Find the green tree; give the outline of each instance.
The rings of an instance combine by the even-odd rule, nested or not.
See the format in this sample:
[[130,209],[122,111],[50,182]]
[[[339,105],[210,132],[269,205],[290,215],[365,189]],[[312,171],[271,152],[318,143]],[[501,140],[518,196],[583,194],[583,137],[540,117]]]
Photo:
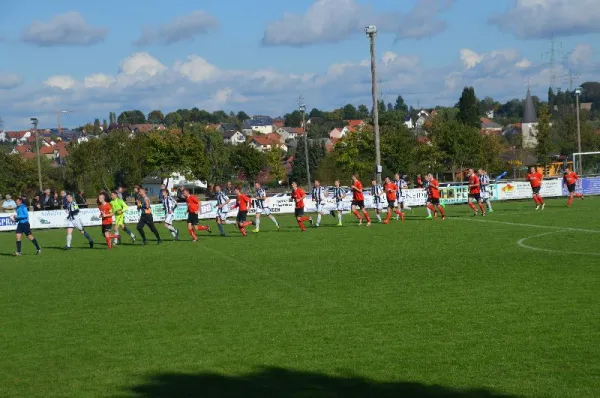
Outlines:
[[295,110],[291,113],[285,114],[284,117],[285,121],[285,125],[288,127],[301,127],[302,123],[302,114],[299,110]]
[[148,123],[153,124],[162,124],[165,122],[165,118],[163,113],[159,110],[152,110],[148,115]]
[[175,112],[170,112],[172,113],[168,113],[165,117],[165,122],[167,126],[172,127],[181,127],[183,122],[183,119],[179,113]]
[[443,154],[443,163],[454,172],[461,171],[467,167],[476,167],[482,162],[481,155],[482,140],[479,129],[469,126],[457,121],[445,121],[439,118],[434,118],[430,128],[429,135],[430,139],[434,140]]
[[96,118],[94,121],[93,128],[93,135],[100,135],[102,132],[100,121],[100,120]]
[[399,111],[405,113],[405,114],[408,113],[408,107],[405,102],[402,96],[400,95],[398,95],[394,105],[394,109],[395,111]]
[[343,107],[343,119],[346,120],[353,120],[357,118],[357,109],[352,104],[348,104]]
[[122,125],[125,124],[142,124],[146,123],[146,118],[143,112],[139,110],[133,110],[129,111],[125,111],[121,113],[117,119],[117,123]]
[[314,108],[310,111],[309,116],[311,118],[316,117],[320,118],[324,118],[324,112],[316,108]]
[[369,108],[366,106],[362,104],[358,106],[357,111],[357,117],[362,120],[368,118],[369,116]]
[[[307,183],[306,166],[306,155],[304,137],[298,138],[298,140],[291,176],[292,180],[302,184]],[[309,167],[312,173],[317,170],[321,162],[327,153],[324,144],[321,140],[313,140],[309,139],[307,143],[309,163]]]
[[377,102],[378,106],[378,111],[380,116],[386,112],[386,106],[384,101],[382,100],[378,100]]
[[256,177],[267,165],[267,160],[265,154],[257,150],[252,146],[247,143],[243,143],[234,147],[232,154],[232,162],[235,168],[238,172],[242,172],[247,181],[251,182],[255,181]]
[[535,153],[538,158],[538,163],[546,166],[550,160],[550,154],[552,150],[552,143],[550,139],[550,132],[551,128],[550,117],[550,113],[548,107],[544,105],[540,108],[538,118],[538,123],[535,129],[537,144],[535,149]]
[[[485,135],[480,138],[481,142],[480,146],[481,150],[479,158],[479,165],[489,172],[494,173],[501,171],[503,164],[500,155],[506,148],[502,144],[500,138],[496,135]],[[476,167],[473,163],[471,166]]]
[[550,107],[552,107],[554,104],[555,99],[555,95],[552,87],[549,87],[548,91],[547,100]]
[[208,171],[207,180],[213,183],[221,184],[231,180],[234,173],[231,161],[231,156],[232,146],[224,144],[222,135],[218,132],[213,130],[202,130],[197,133],[204,143],[206,156],[208,161]]
[[243,122],[250,119],[250,116],[246,113],[243,111],[239,111],[236,116],[237,119],[241,122]]
[[282,161],[282,157],[283,153],[282,150],[276,147],[272,147],[269,151],[266,152],[266,163],[270,173],[271,178],[275,181],[285,181],[286,177],[286,173]]
[[459,103],[459,111],[457,115],[457,120],[461,123],[467,126],[479,129],[481,125],[478,109],[477,99],[475,95],[474,87],[465,87],[460,98]]
[[106,119],[104,119],[102,124],[102,128],[104,132],[107,132],[108,130],[108,124]]
[[355,173],[357,173],[365,178],[369,178],[373,175],[375,170],[374,134],[368,129],[364,129],[360,131],[349,133],[337,143],[332,155],[335,159],[337,165],[346,176]]

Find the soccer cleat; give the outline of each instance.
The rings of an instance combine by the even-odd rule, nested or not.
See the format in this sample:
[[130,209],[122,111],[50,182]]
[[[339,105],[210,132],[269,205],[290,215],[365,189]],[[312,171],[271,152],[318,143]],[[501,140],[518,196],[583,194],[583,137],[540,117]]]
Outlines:
[[485,211],[484,213],[483,211],[482,216],[485,217],[486,215]]
[[212,230],[210,226],[209,225],[207,231],[211,234],[212,234]]
[[432,220],[434,218],[431,216],[427,216],[426,219]]
[[41,253],[41,249],[39,249],[36,251],[36,255],[40,255]]
[[492,213],[495,211],[493,209],[488,209],[490,210],[487,212]]
[[318,228],[321,226],[319,224],[315,224],[315,227]]
[[383,224],[389,224],[389,219],[388,221],[387,219],[383,221]]
[[22,255],[21,252],[14,252],[13,255],[15,257],[21,256]]
[[162,244],[162,240],[160,239],[157,240],[157,245],[161,245]]
[[72,249],[70,248],[72,247],[66,246],[62,249],[66,251],[68,251]]
[[278,225],[276,226],[278,233],[280,230],[280,226]]
[[175,233],[174,239],[175,241],[179,241],[179,230],[177,229]]
[[148,244],[148,241],[147,240],[143,240],[142,242],[142,246],[143,244],[144,246]]
[[541,210],[544,210],[545,206],[545,203],[543,203],[541,207]]
[[539,210],[540,206],[538,205],[537,204],[535,209],[536,211]]
[[446,220],[446,216],[442,216],[441,220],[443,221]]
[[368,227],[372,226],[371,225],[371,223],[369,220],[366,225]]
[[309,221],[312,227],[313,223],[313,220],[311,216],[309,219]]
[[473,217],[476,217],[478,214],[478,212],[475,212],[473,215]]
[[340,227],[344,225],[342,223],[338,223],[337,226]]
[[255,233],[259,233],[259,230],[257,229],[253,229],[252,232]]
[[94,241],[89,241],[89,245],[90,249],[93,249],[94,245]]
[[190,242],[194,243],[198,242],[198,239],[192,239],[192,241]]
[[130,236],[131,239],[133,244],[135,244],[136,240],[136,238],[134,234],[132,233]]

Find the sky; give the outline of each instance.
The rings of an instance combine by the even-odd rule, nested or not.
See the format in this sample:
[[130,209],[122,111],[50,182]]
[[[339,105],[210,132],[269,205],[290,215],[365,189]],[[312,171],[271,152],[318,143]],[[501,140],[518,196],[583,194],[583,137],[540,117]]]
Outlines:
[[[478,97],[490,96],[499,101],[524,97],[529,86],[534,94],[545,99],[553,74],[556,86],[567,90],[569,69],[575,77],[574,84],[600,80],[600,0],[578,0],[575,8],[572,0],[340,0],[204,0],[91,1],[0,0],[0,113],[6,130],[28,129],[30,117],[39,117],[41,128],[57,127],[57,110],[70,111],[62,116],[62,127],[74,127],[130,109],[172,111],[183,107],[279,116],[296,109],[300,95],[308,108],[333,109],[349,103],[371,105],[371,84],[369,42],[363,28],[368,25],[377,26],[376,55],[379,97],[390,103],[401,94],[409,106],[424,107],[455,104],[464,86],[474,86]],[[553,37],[555,45],[555,65],[552,69],[550,51]]]

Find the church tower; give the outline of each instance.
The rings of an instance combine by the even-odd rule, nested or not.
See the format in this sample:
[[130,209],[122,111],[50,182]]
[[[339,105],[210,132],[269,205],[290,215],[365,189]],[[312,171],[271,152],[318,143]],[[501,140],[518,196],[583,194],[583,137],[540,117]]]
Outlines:
[[537,144],[536,132],[538,123],[537,124],[537,119],[535,107],[531,95],[530,90],[528,89],[524,106],[524,114],[522,122],[522,148],[535,148]]

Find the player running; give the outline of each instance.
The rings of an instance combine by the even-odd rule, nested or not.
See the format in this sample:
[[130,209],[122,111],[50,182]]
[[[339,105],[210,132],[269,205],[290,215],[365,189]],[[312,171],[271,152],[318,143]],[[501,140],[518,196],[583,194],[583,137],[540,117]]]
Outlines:
[[353,194],[353,198],[351,208],[352,213],[354,214],[359,221],[359,225],[362,225],[362,216],[358,210],[361,210],[367,221],[367,226],[371,226],[371,220],[367,211],[365,207],[364,201],[363,186],[359,180],[357,174],[352,176],[352,181],[353,183],[351,187]]
[[397,220],[399,216],[404,222],[404,214],[398,209],[397,194],[397,188],[396,184],[391,181],[389,177],[386,177],[384,187],[387,203],[387,217],[383,224],[388,224],[393,210],[397,214]]
[[536,205],[535,210],[539,210],[541,205],[541,209],[544,210],[545,206],[544,201],[540,193],[542,185],[543,177],[542,173],[538,172],[535,167],[531,167],[530,172],[527,176],[527,181],[529,181],[531,186],[533,195],[533,199]]
[[436,217],[436,206],[442,217],[442,221],[446,219],[445,214],[443,207],[440,203],[440,196],[439,182],[435,179],[431,173],[426,175],[428,196],[427,203],[427,207]]
[[174,213],[177,207],[177,203],[169,193],[168,189],[163,189],[161,192],[161,200],[165,213],[164,227],[168,229],[171,235],[175,241],[179,241],[179,230],[173,227]]
[[111,202],[110,202],[113,212],[115,216],[114,229],[114,234],[119,236],[119,238],[114,239],[113,245],[117,245],[120,239],[120,231],[122,229],[131,239],[134,244],[136,240],[134,233],[128,229],[125,223],[125,213],[129,208],[125,201],[122,198],[122,193],[119,197],[119,191],[112,191],[111,194]]
[[314,182],[314,187],[312,191],[312,201],[315,202],[317,214],[316,227],[319,228],[322,216],[326,214],[324,209],[326,200],[328,195],[326,189],[320,185],[320,181],[316,180]]
[[342,221],[343,201],[346,196],[345,191],[340,186],[340,181],[336,180],[334,183],[334,188],[332,193],[336,204],[336,210],[331,210],[330,214],[334,217],[336,217],[336,211],[337,215],[338,222],[337,226],[343,226]]
[[484,208],[481,197],[481,184],[479,178],[472,168],[468,170],[469,185],[468,204],[470,208],[474,211],[474,216],[478,216],[478,211],[472,201],[474,200],[478,205],[482,213],[482,216],[486,216],[485,208]]
[[490,179],[488,175],[486,170],[478,169],[478,174],[480,182],[480,190],[481,198],[482,202],[486,204],[488,208],[488,212],[493,212],[490,196],[489,186],[490,184]]
[[75,228],[88,240],[90,249],[94,247],[94,241],[85,229],[84,229],[82,221],[79,215],[79,207],[73,198],[72,194],[68,193],[65,198],[65,209],[67,213],[67,232],[66,245],[63,250],[71,250],[72,235]]
[[36,238],[33,236],[29,221],[29,213],[27,207],[24,202],[23,198],[19,197],[15,200],[17,206],[15,210],[17,212],[9,217],[17,223],[16,234],[16,252],[13,253],[13,256],[22,256],[22,243],[21,241],[23,233],[27,238],[35,246],[37,255],[41,254],[41,249]]
[[102,233],[106,240],[108,249],[112,249],[112,239],[119,239],[119,235],[112,234],[111,232],[113,224],[113,210],[111,205],[106,200],[106,195],[101,193],[98,197],[98,207],[100,212],[101,220],[101,225]]
[[223,224],[235,224],[237,223],[231,220],[227,220],[228,213],[231,200],[222,190],[220,186],[215,187],[217,205],[216,207],[217,209],[216,220],[221,236],[227,236],[223,228]]
[[295,204],[295,216],[298,224],[302,231],[307,231],[303,223],[308,220],[312,226],[313,222],[312,218],[304,215],[304,199],[306,198],[306,194],[302,188],[298,187],[297,182],[292,182],[291,187],[292,187],[291,198]]
[[377,183],[376,179],[372,179],[371,195],[373,199],[373,204],[375,211],[376,217],[380,223],[382,223],[381,214],[380,214],[383,208],[383,187]]
[[576,193],[576,184],[579,179],[578,175],[568,167],[567,167],[564,174],[563,179],[563,185],[566,185],[569,193],[569,198],[566,207],[571,207],[574,197],[578,197],[584,199],[583,193]]
[[260,183],[255,183],[255,188],[256,192],[255,201],[256,212],[255,219],[255,229],[252,231],[257,234],[260,230],[260,219],[262,214],[268,217],[275,225],[278,232],[280,229],[279,225],[276,219],[271,213],[271,211],[267,201],[267,197],[265,189],[261,187]]
[[141,214],[136,228],[141,236],[143,245],[146,245],[148,242],[144,230],[144,226],[148,226],[151,231],[157,239],[157,244],[161,245],[162,240],[156,227],[154,223],[153,216],[151,208],[150,200],[148,197],[145,189],[139,186],[136,200],[138,204],[138,208]]
[[195,196],[191,194],[188,188],[184,188],[183,194],[186,200],[188,217],[187,218],[187,225],[188,231],[194,243],[198,241],[195,231],[207,231],[210,233],[212,233],[210,226],[206,225],[199,225],[199,221],[200,201]]
[[241,189],[238,185],[234,190],[236,197],[236,203],[234,207],[238,208],[238,213],[236,219],[236,224],[238,228],[243,236],[247,236],[247,233],[244,228],[254,223],[246,220],[248,209],[251,205],[251,198],[246,195],[241,193]]
[[[397,207],[400,211],[403,219],[403,213],[404,209],[412,211],[410,207],[405,206],[405,193],[408,188],[408,184],[406,181],[407,176],[403,175],[402,178],[397,172],[394,177],[394,183],[397,188],[396,197]],[[395,219],[398,220],[400,216],[398,214]]]

